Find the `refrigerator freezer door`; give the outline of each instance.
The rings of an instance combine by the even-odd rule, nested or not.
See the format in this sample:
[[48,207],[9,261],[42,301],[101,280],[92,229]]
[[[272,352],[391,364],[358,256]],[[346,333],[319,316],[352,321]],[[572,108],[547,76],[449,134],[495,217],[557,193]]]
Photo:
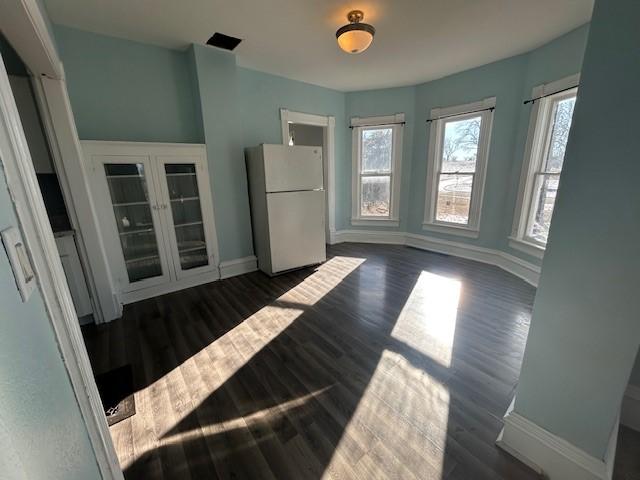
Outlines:
[[270,145],[263,145],[264,164],[266,192],[282,192],[306,190],[317,190],[323,188],[323,174],[322,151],[321,147]]
[[273,274],[291,269],[319,263],[326,260],[325,232],[324,223],[324,191],[303,191],[299,192],[273,193],[267,195],[267,202],[269,221],[269,229],[271,252],[271,271],[266,273]]

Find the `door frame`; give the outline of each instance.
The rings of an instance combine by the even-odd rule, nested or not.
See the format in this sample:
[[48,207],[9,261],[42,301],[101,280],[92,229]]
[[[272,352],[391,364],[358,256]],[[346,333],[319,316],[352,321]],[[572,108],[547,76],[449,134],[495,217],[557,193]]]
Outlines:
[[326,241],[329,245],[335,243],[336,234],[335,221],[335,116],[329,115],[321,115],[292,111],[285,108],[280,109],[282,140],[282,145],[288,145],[289,139],[289,123],[300,124],[323,127],[323,159],[324,165],[323,172],[326,172],[326,192],[327,198],[326,205],[327,209],[326,218],[327,231],[326,232]]
[[[27,246],[47,313],[84,423],[96,458],[98,468],[103,479],[124,479],[109,431],[74,307],[37,180],[19,115],[4,65],[0,61],[0,157],[5,173],[7,184],[25,242]],[[64,72],[45,17],[37,0],[22,0],[3,4],[3,14],[0,18],[0,28],[33,74],[59,81],[65,93],[60,101],[68,101],[64,84]],[[73,117],[57,118],[72,134],[71,138],[78,145]]]
[[66,210],[74,233],[74,241],[77,250],[84,279],[89,295],[93,319],[97,325],[105,321],[99,298],[99,292],[91,267],[91,255],[84,239],[83,230],[85,229],[80,221],[78,213],[73,200],[73,194],[65,167],[65,158],[61,152],[60,140],[57,135],[53,120],[53,116],[48,103],[43,82],[50,80],[44,77],[38,78],[32,75],[30,77],[33,92],[44,129],[44,131],[65,203]]

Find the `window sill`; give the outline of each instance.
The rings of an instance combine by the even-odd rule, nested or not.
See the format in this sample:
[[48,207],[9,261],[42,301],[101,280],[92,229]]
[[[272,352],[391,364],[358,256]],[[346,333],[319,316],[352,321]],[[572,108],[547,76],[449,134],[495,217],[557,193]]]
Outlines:
[[509,237],[509,246],[512,248],[520,251],[536,258],[541,259],[544,257],[545,249],[542,247],[533,243],[514,237]]
[[395,219],[387,218],[373,218],[362,217],[358,218],[351,218],[351,225],[356,226],[376,226],[395,227],[399,227],[399,220]]
[[479,230],[467,227],[461,226],[445,225],[441,224],[429,223],[423,223],[422,229],[435,232],[447,234],[461,236],[469,238],[479,238]]

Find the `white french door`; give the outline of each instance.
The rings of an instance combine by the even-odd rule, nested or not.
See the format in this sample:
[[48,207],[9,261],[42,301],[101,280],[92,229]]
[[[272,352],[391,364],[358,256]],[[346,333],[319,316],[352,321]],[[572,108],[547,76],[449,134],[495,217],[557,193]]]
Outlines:
[[217,246],[210,183],[204,147],[192,145],[133,144],[102,142],[83,142],[86,154],[94,170],[93,195],[112,274],[122,299],[126,303],[204,282],[217,278]]
[[215,268],[215,255],[212,247],[215,241],[215,232],[213,223],[212,202],[206,164],[200,156],[158,156],[154,158],[156,185],[161,198],[160,211],[165,227],[168,255],[171,259],[176,280],[208,272]]
[[110,252],[119,257],[120,269],[114,265],[113,270],[117,272],[117,280],[124,290],[129,291],[151,287],[170,281],[172,268],[167,258],[158,191],[154,179],[152,162],[150,156],[110,155],[95,155],[93,159],[98,181],[95,185],[102,190],[98,198],[109,200],[96,202],[96,207],[100,214],[99,222],[105,227],[105,240]]

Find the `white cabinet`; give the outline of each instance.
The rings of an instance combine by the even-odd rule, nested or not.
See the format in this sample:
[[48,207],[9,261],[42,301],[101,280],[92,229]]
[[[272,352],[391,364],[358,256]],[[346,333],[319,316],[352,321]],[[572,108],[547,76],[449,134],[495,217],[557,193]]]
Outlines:
[[204,145],[109,142],[82,142],[85,160],[90,167],[93,200],[114,284],[114,293],[120,296],[122,302],[127,303],[218,279],[218,254],[209,176]]
[[93,312],[90,298],[82,266],[77,249],[75,241],[75,233],[72,231],[67,231],[54,234],[57,247],[74,306],[81,324],[92,322],[89,316]]

